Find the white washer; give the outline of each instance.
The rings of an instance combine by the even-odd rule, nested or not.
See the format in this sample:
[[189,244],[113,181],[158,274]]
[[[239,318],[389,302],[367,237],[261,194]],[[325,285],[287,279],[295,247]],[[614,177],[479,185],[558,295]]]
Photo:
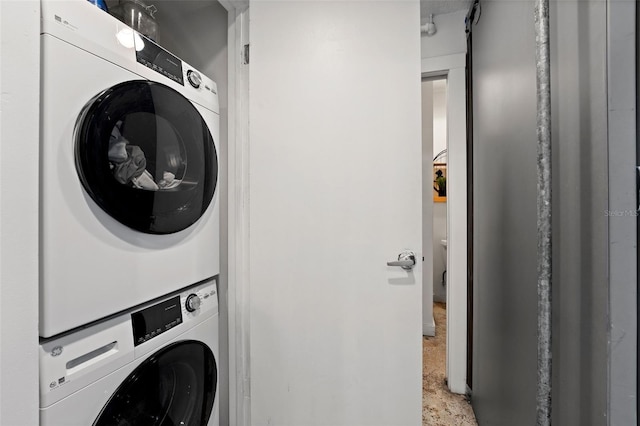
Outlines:
[[41,109],[41,229],[40,336],[49,338],[215,276],[219,273],[219,209],[217,147],[219,132],[218,100],[215,83],[181,60],[85,0],[42,0]]
[[139,309],[40,344],[40,426],[85,426],[130,425],[161,426],[174,425],[197,426],[219,426],[218,382],[218,301],[215,281],[211,281],[143,306]]

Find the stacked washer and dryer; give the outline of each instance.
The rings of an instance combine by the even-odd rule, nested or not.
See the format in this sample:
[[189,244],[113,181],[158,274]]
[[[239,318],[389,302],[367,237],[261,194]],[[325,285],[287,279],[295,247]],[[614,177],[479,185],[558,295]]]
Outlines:
[[217,84],[163,48],[85,0],[42,0],[41,63],[41,176],[40,389],[41,425],[179,425],[206,426],[218,425],[218,310],[217,279],[219,271],[219,209],[217,147],[219,131]]

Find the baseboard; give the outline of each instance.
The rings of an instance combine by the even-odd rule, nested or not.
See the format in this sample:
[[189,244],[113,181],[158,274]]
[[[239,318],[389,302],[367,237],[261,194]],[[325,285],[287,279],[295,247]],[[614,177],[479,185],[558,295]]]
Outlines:
[[432,316],[430,323],[423,323],[423,335],[426,336],[435,336],[435,330],[436,332],[435,326],[435,322]]

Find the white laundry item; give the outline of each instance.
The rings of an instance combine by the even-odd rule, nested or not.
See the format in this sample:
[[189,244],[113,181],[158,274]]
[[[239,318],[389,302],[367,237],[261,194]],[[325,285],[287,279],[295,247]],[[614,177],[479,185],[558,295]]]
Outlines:
[[136,188],[153,191],[159,190],[159,186],[155,182],[151,174],[146,170],[139,176],[131,178],[131,181]]

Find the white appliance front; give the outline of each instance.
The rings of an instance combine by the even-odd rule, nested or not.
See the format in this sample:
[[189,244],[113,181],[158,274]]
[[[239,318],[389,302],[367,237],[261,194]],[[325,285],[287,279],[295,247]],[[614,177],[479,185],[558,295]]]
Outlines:
[[47,341],[40,346],[40,426],[102,426],[118,424],[152,425],[219,426],[218,379],[218,306],[215,282],[207,282],[138,309],[70,334]]
[[[119,21],[84,0],[73,1],[43,1],[43,15],[41,91],[41,224],[40,337],[50,337],[103,318],[217,275],[219,271],[219,197],[217,189],[217,148],[219,132],[218,102],[215,83],[169,53],[145,39],[145,48],[139,46],[143,39]],[[161,59],[177,69],[164,69],[148,61],[149,57]],[[143,54],[153,48],[146,60]]]

